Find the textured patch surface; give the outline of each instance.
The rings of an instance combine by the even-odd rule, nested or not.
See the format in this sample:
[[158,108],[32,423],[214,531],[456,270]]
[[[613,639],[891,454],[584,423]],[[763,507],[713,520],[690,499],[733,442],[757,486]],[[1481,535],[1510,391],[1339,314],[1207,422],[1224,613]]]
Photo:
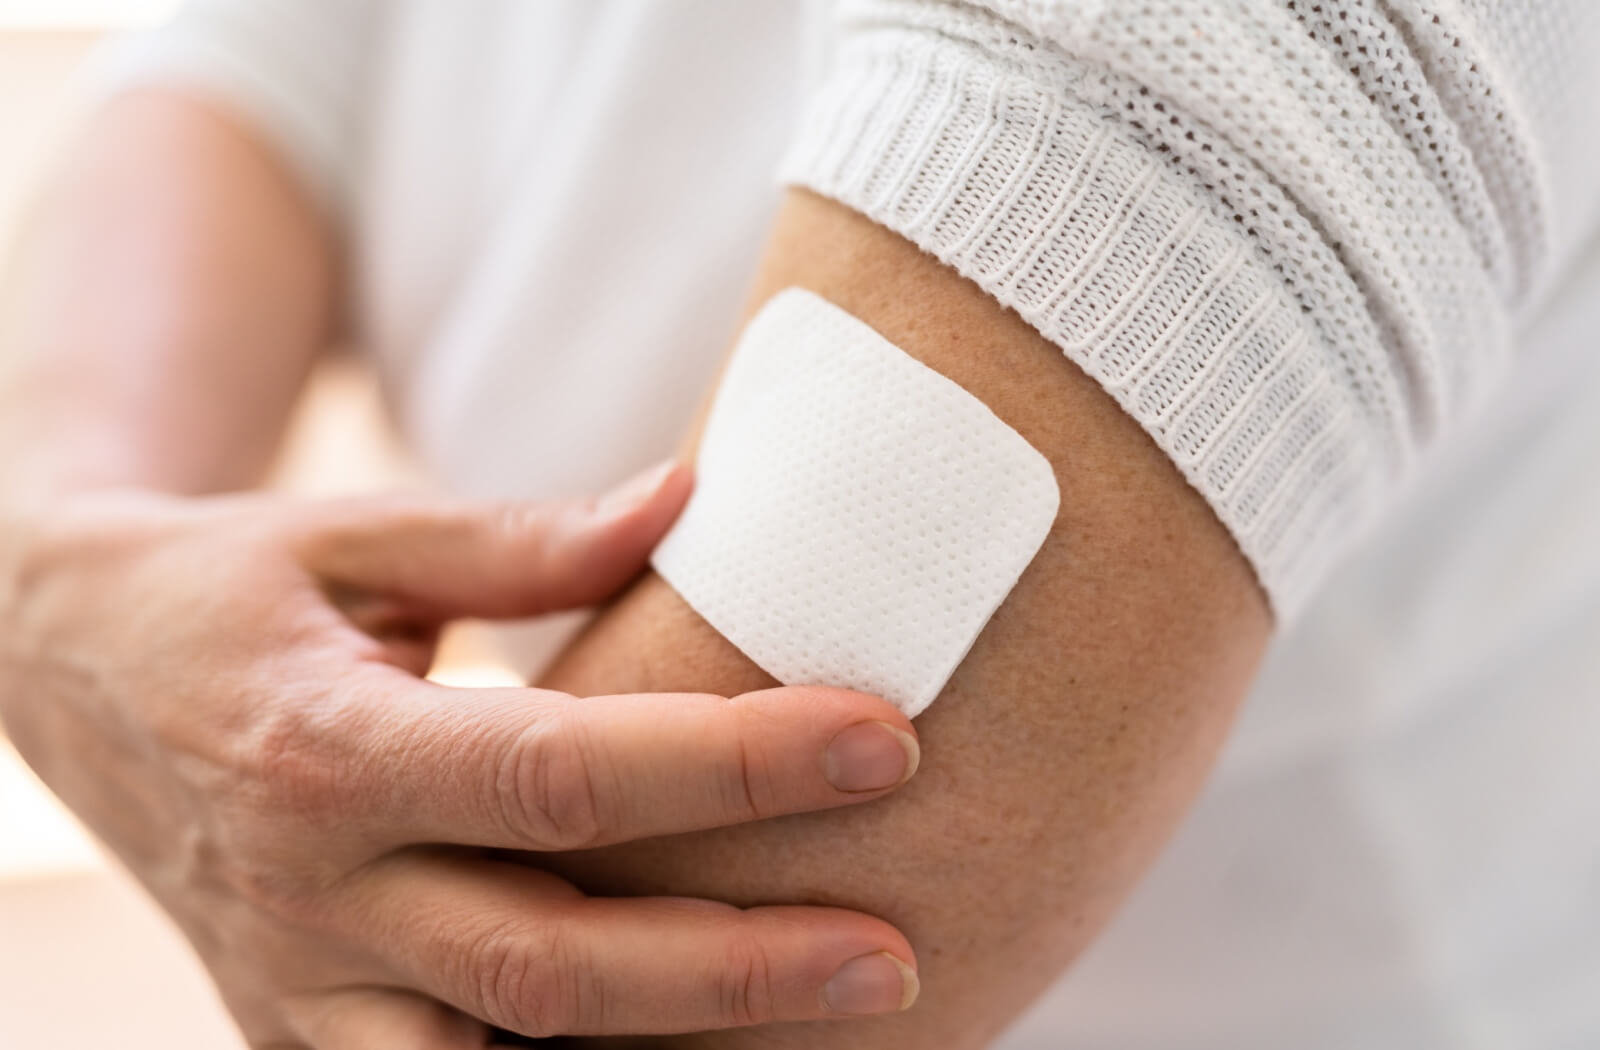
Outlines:
[[1049,462],[974,396],[903,352],[861,321],[810,292],[791,287],[771,299],[747,327],[725,374],[701,443],[696,494],[653,558],[654,567],[709,623],[781,683],[844,686],[884,696],[913,716],[931,703],[1038,550],[1053,523],[1060,495]]

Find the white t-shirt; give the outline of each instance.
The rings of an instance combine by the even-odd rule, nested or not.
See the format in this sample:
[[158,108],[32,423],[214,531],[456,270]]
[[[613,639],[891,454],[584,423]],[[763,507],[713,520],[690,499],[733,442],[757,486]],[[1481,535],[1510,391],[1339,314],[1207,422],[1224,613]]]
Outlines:
[[836,22],[822,4],[706,0],[528,3],[509,0],[200,0],[171,26],[122,49],[103,71],[111,86],[174,81],[211,94],[256,123],[346,226],[360,339],[378,364],[401,426],[441,478],[468,494],[533,497],[598,488],[670,451],[715,375],[778,194],[776,169],[875,217],[957,268],[1017,310],[1112,391],[1211,502],[1262,576],[1286,625],[1214,780],[1178,837],[1106,935],[1002,1045],[1009,1049],[1589,1048],[1600,1044],[1600,353],[1600,258],[1588,251],[1597,208],[1600,6],[1576,0],[1541,3],[1169,2],[854,0]]

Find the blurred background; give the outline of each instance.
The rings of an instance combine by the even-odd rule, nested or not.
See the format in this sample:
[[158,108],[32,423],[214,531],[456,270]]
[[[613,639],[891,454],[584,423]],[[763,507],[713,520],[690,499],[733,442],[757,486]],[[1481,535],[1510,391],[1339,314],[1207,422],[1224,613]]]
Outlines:
[[[109,1046],[125,1050],[231,1050],[243,1046],[181,938],[34,777],[0,735],[0,1050],[77,1050]],[[157,22],[178,5],[176,0],[0,0],[0,256],[5,250],[34,183],[74,119],[75,74],[106,36]],[[387,436],[373,383],[358,361],[340,358],[325,363],[303,406],[273,483],[302,493],[325,494],[417,484],[420,480]],[[450,635],[434,677],[466,684],[516,682],[498,660],[486,636],[468,627]],[[314,461],[300,450],[319,449]]]

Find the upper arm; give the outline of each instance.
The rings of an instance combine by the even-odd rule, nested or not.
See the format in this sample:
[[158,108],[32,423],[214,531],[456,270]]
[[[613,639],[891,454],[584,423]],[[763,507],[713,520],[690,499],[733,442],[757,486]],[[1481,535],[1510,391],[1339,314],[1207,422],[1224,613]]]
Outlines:
[[270,461],[314,357],[339,334],[340,227],[365,117],[366,62],[375,51],[382,6],[362,0],[331,4],[315,0],[190,0],[167,24],[106,48],[82,77],[88,117],[46,183],[20,243],[10,248],[0,326],[9,375],[0,393],[0,448],[6,483],[27,488],[82,484],[142,484],[188,491],[234,488],[256,482]]
[[116,42],[89,68],[90,93],[106,97],[138,88],[158,88],[182,93],[228,113],[266,145],[307,196],[323,211],[334,216],[347,210],[370,140],[375,67],[384,53],[393,5],[371,0],[187,0],[172,18],[154,29]]
[[334,228],[264,140],[235,116],[181,91],[150,87],[117,95],[92,115],[59,163],[8,262],[0,305],[0,345],[7,369],[0,391],[0,457],[5,483],[25,489],[85,484],[148,485],[183,491],[214,490],[252,483],[268,462],[315,356],[332,338],[337,299],[338,251]]
[[[798,191],[786,201],[751,299],[752,310],[785,286],[807,287],[868,323],[891,341],[974,394],[1052,461],[1062,496],[1058,516],[1043,546],[933,706],[917,720],[925,757],[920,775],[894,796],[873,805],[559,858],[564,869],[596,892],[684,892],[746,903],[807,900],[846,905],[881,915],[903,927],[918,952],[924,996],[909,1014],[828,1028],[829,1046],[977,1046],[1014,1014],[1084,947],[1137,877],[1198,788],[1251,676],[1271,627],[1265,599],[1234,540],[1165,456],[1101,389],[1018,317],[907,242],[840,206]],[[653,688],[738,693],[772,681],[652,574],[601,617],[552,670],[545,683],[583,695]],[[814,1047],[817,1035],[768,1033]]]

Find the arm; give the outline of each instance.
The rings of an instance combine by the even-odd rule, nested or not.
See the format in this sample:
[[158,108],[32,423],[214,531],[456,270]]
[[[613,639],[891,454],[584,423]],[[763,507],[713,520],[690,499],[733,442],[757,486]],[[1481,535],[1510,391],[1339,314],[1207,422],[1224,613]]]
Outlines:
[[141,486],[191,493],[243,487],[256,479],[271,457],[313,359],[334,335],[338,252],[332,229],[290,175],[252,135],[222,113],[177,94],[147,90],[115,99],[94,118],[46,190],[9,262],[0,307],[0,478],[6,500],[86,487]]
[[[1197,785],[1266,638],[1269,620],[1250,568],[1280,615],[1292,619],[1345,548],[1377,519],[1429,444],[1459,425],[1508,361],[1509,324],[1594,228],[1591,105],[1597,19],[1569,5],[1274,4],[851,1],[840,5],[840,41],[785,163],[785,178],[842,205],[792,197],[772,244],[756,300],[789,283],[821,292],[978,396],[1054,461],[1063,496],[1055,531],[920,726],[928,756],[918,784],[881,811],[793,821],[593,857],[578,876],[609,887],[706,887],[752,899],[794,891],[861,904],[905,925],[923,963],[924,997],[910,1014],[858,1030],[764,1032],[733,1045],[968,1047],[981,1043],[1077,952],[1114,906]],[[574,686],[761,676],[656,580],[647,580],[584,638],[551,678]]]
[[[819,1032],[776,1028],[703,1045],[974,1047],[988,1039],[1081,951],[1130,888],[1199,787],[1270,632],[1266,602],[1239,550],[1200,498],[1132,420],[1037,333],[970,284],[892,233],[831,202],[797,191],[785,203],[751,299],[751,310],[789,284],[809,288],[862,318],[900,347],[975,393],[1055,464],[1062,506],[1049,539],[936,703],[917,721],[926,756],[917,782],[874,810],[791,819],[710,834],[654,841],[570,858],[562,870],[604,892],[709,894],[744,903],[795,898],[857,907],[901,925],[919,954],[922,998],[907,1014]],[[586,692],[649,688],[755,689],[771,680],[700,619],[666,584],[648,576],[578,641],[545,680],[550,686]]]
[[[486,860],[484,848],[554,849],[879,798],[911,774],[917,748],[908,721],[881,700],[837,690],[784,691],[736,703],[713,696],[619,697],[580,709],[572,697],[539,690],[449,690],[422,680],[443,622],[465,616],[523,616],[600,601],[631,579],[688,494],[682,469],[659,470],[610,498],[544,506],[460,507],[429,499],[291,505],[266,497],[188,498],[249,484],[269,456],[311,360],[333,331],[335,254],[331,229],[267,149],[228,119],[180,96],[145,91],[112,103],[86,133],[14,259],[1,330],[11,369],[0,387],[0,724],[29,764],[128,867],[190,938],[252,1046],[483,1048],[490,1022],[525,1033],[690,1030],[735,1023],[740,955],[768,959],[790,1017],[819,1016],[818,987],[851,958],[911,951],[886,922],[834,908],[741,910],[707,901],[591,901],[559,878]],[[747,808],[736,757],[752,748],[778,757],[773,793]],[[845,733],[850,757],[867,759],[866,780],[824,760]],[[628,771],[600,784],[589,764]],[[594,993],[625,1012],[596,1011]],[[789,717],[752,719],[757,706]]]

